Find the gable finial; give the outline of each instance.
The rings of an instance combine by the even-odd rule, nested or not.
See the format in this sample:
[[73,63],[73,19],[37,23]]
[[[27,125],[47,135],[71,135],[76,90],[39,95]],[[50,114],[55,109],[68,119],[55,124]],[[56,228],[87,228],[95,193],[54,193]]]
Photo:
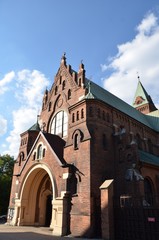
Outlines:
[[62,58],[61,59],[61,63],[65,63],[63,64],[66,65],[66,52],[64,52]]
[[84,69],[83,58],[80,62],[79,69],[79,71],[83,71]]
[[137,74],[138,81],[140,81],[140,77],[138,72],[138,70],[136,74]]

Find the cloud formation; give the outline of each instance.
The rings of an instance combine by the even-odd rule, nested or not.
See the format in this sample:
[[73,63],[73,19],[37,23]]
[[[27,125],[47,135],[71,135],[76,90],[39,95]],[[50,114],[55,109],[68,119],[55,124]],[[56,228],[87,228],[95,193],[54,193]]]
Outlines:
[[7,131],[7,121],[1,114],[0,116],[0,136],[5,134]]
[[40,72],[36,70],[31,71],[27,69],[25,69],[23,70],[18,72],[17,75],[17,83],[16,85],[18,90],[19,90],[16,95],[17,99],[22,103],[26,105],[31,107],[36,106],[40,104],[42,99],[43,91],[49,83],[45,76]]
[[158,19],[153,13],[149,13],[141,22],[136,28],[136,36],[130,41],[122,44],[118,46],[118,51],[116,55],[110,59],[109,59],[107,64],[101,65],[102,71],[111,71],[111,75],[104,79],[104,87],[109,91],[130,104],[132,104],[133,99],[137,85],[137,75],[139,75],[142,83],[147,91],[151,96],[156,106],[159,106],[158,88],[159,82],[159,49],[158,45],[159,41],[159,28]]
[[9,86],[8,86],[10,82],[14,79],[15,75],[14,71],[12,71],[8,73],[4,76],[4,78],[0,80],[0,95],[5,93],[9,88]]
[[41,109],[41,104],[42,98],[44,91],[49,84],[49,82],[47,78],[40,72],[36,70],[31,71],[27,69],[25,69],[15,73],[14,72],[15,90],[15,100],[20,107],[15,110],[15,108],[12,112],[12,123],[13,125],[11,130],[6,140],[8,143],[8,149],[4,150],[3,154],[7,153],[16,158],[17,156],[18,151],[20,142],[20,134],[25,131],[27,130],[36,122],[38,113]]
[[36,108],[23,107],[22,105],[22,107],[17,110],[18,111],[13,111],[13,128],[10,133],[6,140],[9,144],[9,149],[8,147],[7,151],[9,154],[14,156],[17,157],[20,141],[20,134],[27,130],[36,122],[37,110]]

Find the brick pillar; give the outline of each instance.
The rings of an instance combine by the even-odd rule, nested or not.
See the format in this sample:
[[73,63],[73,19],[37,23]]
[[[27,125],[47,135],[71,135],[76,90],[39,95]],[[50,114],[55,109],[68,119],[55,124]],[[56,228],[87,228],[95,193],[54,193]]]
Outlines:
[[113,221],[114,216],[113,203],[113,179],[109,180],[107,180],[100,186],[101,194],[101,224],[102,234],[102,238],[106,240],[113,240],[114,238],[114,225]]

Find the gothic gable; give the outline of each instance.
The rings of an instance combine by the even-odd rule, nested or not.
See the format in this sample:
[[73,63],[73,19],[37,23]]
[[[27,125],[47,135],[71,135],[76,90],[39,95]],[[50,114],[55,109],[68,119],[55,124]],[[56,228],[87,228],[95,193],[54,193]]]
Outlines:
[[65,53],[62,57],[61,61],[60,66],[56,75],[54,79],[54,82],[52,86],[50,91],[46,90],[44,94],[43,101],[42,110],[44,110],[51,107],[50,106],[51,102],[55,102],[56,100],[56,96],[61,95],[66,96],[66,101],[67,101],[71,98],[71,94],[80,90],[80,96],[82,91],[84,95],[85,93],[85,71],[84,66],[82,63],[80,64],[78,73],[72,69],[70,65],[66,65],[66,60]]
[[63,158],[63,150],[65,143],[65,141],[63,140],[58,136],[52,134],[40,132],[35,141],[25,161],[24,165],[20,168],[18,166],[16,173],[16,175],[21,175],[21,174],[25,168],[27,168],[32,165],[40,162],[43,163],[45,163],[47,156],[51,154],[52,155],[52,159],[55,159],[56,164],[58,164],[58,166],[62,166],[66,163],[65,162]]

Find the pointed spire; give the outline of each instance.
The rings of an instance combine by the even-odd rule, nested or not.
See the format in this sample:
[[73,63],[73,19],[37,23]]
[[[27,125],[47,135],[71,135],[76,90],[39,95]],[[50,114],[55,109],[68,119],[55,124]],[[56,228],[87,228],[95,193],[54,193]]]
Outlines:
[[135,108],[145,114],[146,114],[153,111],[157,110],[150,96],[145,89],[142,84],[140,80],[139,74],[138,76],[138,84],[134,98],[133,104],[132,104],[134,108]]
[[85,99],[95,99],[96,97],[95,96],[91,91],[91,81],[88,81],[87,85],[87,89],[88,91],[85,97]]
[[140,80],[139,75],[138,78],[138,83],[134,99],[133,106],[136,106],[141,104],[145,104],[149,102],[149,96],[147,92],[143,86]]

